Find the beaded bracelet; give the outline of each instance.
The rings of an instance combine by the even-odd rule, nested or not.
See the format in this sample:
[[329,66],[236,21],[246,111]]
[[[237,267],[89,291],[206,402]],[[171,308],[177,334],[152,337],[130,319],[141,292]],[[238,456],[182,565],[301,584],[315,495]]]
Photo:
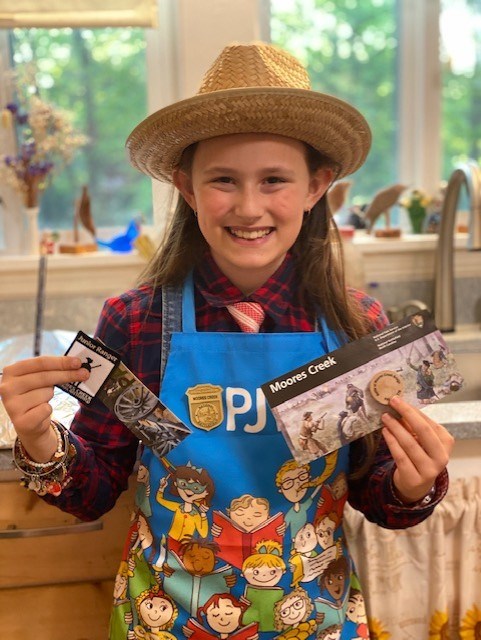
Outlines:
[[51,459],[46,462],[37,462],[32,460],[29,456],[19,438],[17,438],[14,444],[14,461],[16,465],[22,472],[29,473],[33,470],[39,475],[44,475],[48,473],[57,466],[59,462],[63,461],[66,455],[69,443],[67,430],[56,422],[52,420],[51,425],[57,439],[57,447]]
[[72,479],[68,474],[68,468],[76,453],[76,449],[69,439],[67,429],[57,421],[51,420],[51,427],[57,436],[57,448],[50,461],[43,463],[33,461],[28,455],[20,440],[17,438],[14,444],[13,455],[13,461],[15,465],[24,475],[21,480],[21,484],[29,489],[34,491],[40,495],[50,494],[57,497]]

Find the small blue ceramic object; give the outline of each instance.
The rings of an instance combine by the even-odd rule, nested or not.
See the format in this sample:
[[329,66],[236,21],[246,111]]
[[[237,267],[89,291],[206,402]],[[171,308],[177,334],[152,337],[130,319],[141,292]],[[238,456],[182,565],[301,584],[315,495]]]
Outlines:
[[96,239],[98,246],[109,248],[111,251],[118,252],[132,252],[134,240],[140,235],[140,223],[138,219],[132,219],[128,225],[124,233],[114,237],[110,240],[106,241]]

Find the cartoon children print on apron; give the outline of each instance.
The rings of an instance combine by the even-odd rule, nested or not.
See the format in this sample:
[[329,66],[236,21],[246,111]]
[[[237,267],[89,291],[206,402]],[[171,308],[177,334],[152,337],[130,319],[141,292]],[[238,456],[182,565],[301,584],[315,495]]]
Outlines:
[[[182,292],[182,331],[173,331],[160,400],[194,431],[161,461],[146,447],[139,467],[136,507],[115,586],[110,640],[140,639],[241,640],[272,639],[303,640],[309,637],[349,640],[368,636],[363,599],[342,534],[342,514],[347,495],[348,447],[301,466],[292,457],[259,388],[262,383],[341,346],[340,338],[320,318],[320,331],[309,333],[260,334],[196,332],[192,277],[187,279]],[[163,323],[168,324],[178,311],[174,302],[165,299]]]

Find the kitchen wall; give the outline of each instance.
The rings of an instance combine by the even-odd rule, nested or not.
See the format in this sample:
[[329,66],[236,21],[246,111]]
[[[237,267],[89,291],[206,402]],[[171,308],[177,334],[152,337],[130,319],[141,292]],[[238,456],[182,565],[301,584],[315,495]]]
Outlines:
[[[104,300],[103,296],[94,296],[88,297],[74,295],[68,298],[60,297],[52,297],[45,302],[43,330],[65,330],[74,331],[81,330],[89,334],[94,332],[97,320]],[[33,332],[35,323],[35,301],[30,298],[3,302],[0,307],[0,334],[2,339]]]
[[[82,330],[87,333],[93,333],[104,301],[108,297],[119,294],[134,286],[146,262],[137,255],[96,252],[74,256],[63,254],[48,256],[47,260],[45,282],[45,292],[43,306],[43,330],[54,330],[58,329],[74,331]],[[39,267],[39,258],[32,256],[0,258],[0,340],[34,331],[36,312],[38,303],[37,298]]]

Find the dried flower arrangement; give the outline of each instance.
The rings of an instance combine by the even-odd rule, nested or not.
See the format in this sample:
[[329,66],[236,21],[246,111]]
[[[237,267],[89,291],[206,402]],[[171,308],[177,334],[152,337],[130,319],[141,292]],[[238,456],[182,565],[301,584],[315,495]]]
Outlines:
[[[40,97],[31,72],[24,75],[27,80],[20,81],[21,74],[17,73],[14,83],[16,101],[8,103],[1,112],[1,121],[3,128],[12,133],[16,150],[14,154],[0,153],[0,176],[22,196],[25,207],[38,207],[40,195],[48,185],[53,174],[61,171],[63,167],[71,161],[76,150],[88,142],[87,137],[77,132],[73,127],[71,114],[45,101]],[[3,140],[8,136],[1,136]]]

